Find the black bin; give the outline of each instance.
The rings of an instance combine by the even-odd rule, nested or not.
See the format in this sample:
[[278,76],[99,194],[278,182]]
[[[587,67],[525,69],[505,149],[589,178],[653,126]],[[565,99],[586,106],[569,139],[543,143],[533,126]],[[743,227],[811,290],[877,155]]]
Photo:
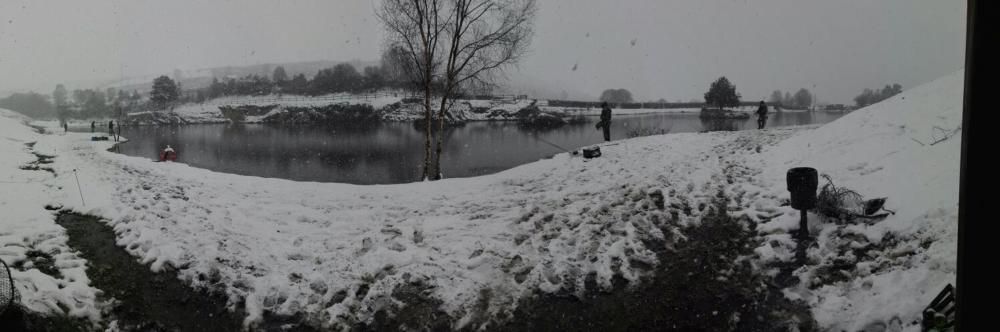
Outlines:
[[817,200],[818,176],[816,169],[808,167],[796,167],[788,170],[786,176],[787,184],[787,188],[791,194],[791,206],[796,209],[801,210],[807,210],[815,207]]

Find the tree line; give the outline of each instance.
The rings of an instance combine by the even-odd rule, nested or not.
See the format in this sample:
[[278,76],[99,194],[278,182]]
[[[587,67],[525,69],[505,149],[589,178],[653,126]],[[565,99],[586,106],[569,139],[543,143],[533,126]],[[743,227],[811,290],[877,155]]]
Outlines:
[[[704,104],[717,107],[721,109],[727,107],[735,107],[741,105],[741,98],[740,94],[736,92],[736,87],[724,76],[712,82],[708,90],[704,95]],[[768,102],[774,105],[780,105],[789,108],[807,108],[813,105],[814,101],[813,95],[806,89],[802,88],[792,95],[787,92],[783,93],[779,90],[775,90],[772,94]],[[618,105],[623,104],[629,104],[634,102],[632,95],[627,89],[608,89],[603,91],[599,99],[600,101]],[[663,104],[667,104],[666,100],[660,99],[658,103]],[[694,103],[701,103],[696,100],[692,100],[689,104]],[[679,100],[676,104],[681,104]]]
[[773,91],[768,101],[772,103],[781,105],[787,108],[808,108],[812,106],[814,102],[814,97],[810,91],[804,88],[801,88],[793,95],[788,92],[784,92],[784,94],[779,90]]
[[312,78],[308,78],[302,73],[290,77],[282,66],[275,67],[270,77],[256,74],[238,78],[230,78],[222,80],[215,78],[205,91],[198,91],[196,97],[197,101],[225,96],[267,95],[272,94],[317,95],[346,92],[357,93],[387,88],[400,88],[405,86],[405,80],[397,73],[391,69],[394,64],[386,63],[395,60],[389,55],[384,55],[382,66],[368,66],[359,72],[354,66],[348,63],[342,63],[330,68],[320,70]]
[[[400,45],[394,45],[387,48],[382,54],[380,64],[376,66],[367,66],[361,71],[349,63],[342,63],[330,68],[320,70],[310,78],[302,72],[291,77],[283,66],[275,67],[270,76],[253,74],[240,77],[219,78],[215,76],[207,88],[195,90],[190,93],[182,93],[178,83],[165,76],[158,77],[164,82],[159,91],[154,81],[153,95],[159,93],[169,95],[166,91],[177,90],[177,99],[168,98],[168,102],[202,102],[210,99],[227,96],[255,96],[275,94],[285,94],[313,96],[334,93],[358,93],[376,91],[380,89],[404,89],[413,87],[406,73],[407,67],[404,48]],[[437,79],[432,83],[436,88],[441,89],[442,80]]]
[[102,89],[76,89],[70,92],[64,85],[59,84],[50,96],[34,92],[16,93],[4,98],[0,98],[0,108],[9,109],[34,118],[50,118],[55,117],[63,121],[73,118],[78,119],[108,117],[116,117],[120,115],[123,109],[140,104],[142,97],[137,91],[129,92],[112,88]]
[[884,100],[902,92],[902,86],[898,84],[891,85],[885,85],[881,90],[877,89],[866,89],[860,94],[854,98],[855,103],[858,108],[864,107]]
[[[128,92],[112,88],[68,90],[60,83],[50,96],[33,92],[13,94],[0,100],[0,108],[10,109],[35,118],[79,119],[101,117],[116,117],[122,114],[139,111],[161,111],[181,103],[194,102],[203,102],[210,99],[227,96],[254,96],[276,94],[306,95],[310,96],[346,92],[354,93],[369,92],[387,88],[394,89],[417,89],[410,75],[413,64],[409,63],[408,52],[402,44],[396,44],[389,47],[383,52],[379,65],[366,67],[360,72],[350,63],[342,63],[330,68],[320,70],[310,78],[302,73],[292,76],[281,66],[276,67],[270,75],[249,75],[237,78],[214,78],[207,88],[184,91],[180,82],[164,75],[155,78],[147,99],[137,91]],[[452,87],[451,95],[460,95],[477,93],[488,94],[492,85],[477,82],[466,82],[460,86]],[[428,82],[434,92],[445,91],[446,78],[438,76]]]

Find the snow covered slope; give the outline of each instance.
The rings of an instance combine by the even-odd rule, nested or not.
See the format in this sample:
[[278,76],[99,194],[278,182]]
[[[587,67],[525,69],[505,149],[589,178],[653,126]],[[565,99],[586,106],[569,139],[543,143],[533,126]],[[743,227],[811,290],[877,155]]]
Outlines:
[[[615,275],[635,283],[659,263],[647,243],[670,243],[679,225],[697,222],[725,181],[728,166],[706,152],[742,158],[748,153],[744,146],[731,144],[734,139],[768,145],[790,135],[795,130],[781,129],[772,131],[652,136],[604,145],[602,158],[589,160],[564,154],[488,176],[409,184],[361,186],[344,184],[301,182],[218,173],[177,163],[153,163],[146,159],[107,152],[110,142],[90,142],[85,135],[46,136],[36,148],[58,155],[53,185],[72,186],[72,170],[77,167],[87,205],[83,207],[74,191],[54,192],[54,199],[72,210],[107,217],[118,235],[118,243],[157,272],[170,265],[191,286],[222,290],[230,296],[230,305],[246,309],[248,325],[258,324],[265,311],[284,315],[301,314],[325,328],[371,321],[378,310],[394,311],[406,304],[393,295],[415,287],[455,320],[455,327],[480,326],[512,310],[522,298],[540,292],[582,292],[588,276],[596,277],[598,287],[609,288]],[[650,192],[662,190],[671,210],[657,210]]]
[[[795,272],[802,282],[788,291],[789,296],[806,300],[814,309],[815,318],[822,326],[836,330],[856,330],[870,324],[917,329],[920,312],[946,284],[955,282],[959,183],[960,174],[963,70],[906,91],[892,98],[859,110],[814,130],[800,132],[770,150],[766,158],[773,163],[766,175],[773,183],[772,192],[788,197],[784,184],[784,173],[788,168],[801,166],[814,167],[822,174],[828,174],[837,186],[855,190],[867,198],[888,197],[886,208],[897,212],[883,221],[870,225],[864,223],[840,226],[824,222],[818,216],[810,215],[812,231],[818,238],[818,246],[809,249],[810,265]],[[765,258],[789,260],[793,243],[787,240],[787,234],[772,234],[770,239],[783,245],[759,247]],[[762,226],[765,232],[797,228],[797,214],[786,207],[784,215]],[[840,272],[834,266],[845,263],[857,266]],[[820,178],[820,186],[827,182]]]

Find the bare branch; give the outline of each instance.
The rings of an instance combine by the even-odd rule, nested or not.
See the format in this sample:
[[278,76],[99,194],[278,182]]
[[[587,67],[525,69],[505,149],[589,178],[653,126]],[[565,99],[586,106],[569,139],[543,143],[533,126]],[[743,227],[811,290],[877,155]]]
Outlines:
[[[389,37],[404,48],[407,59],[414,71],[409,74],[419,86],[424,88],[427,131],[430,132],[431,113],[429,100],[434,86],[441,86],[439,107],[437,117],[439,129],[443,129],[447,110],[453,104],[457,89],[468,84],[487,87],[494,84],[489,81],[493,74],[515,63],[525,54],[533,32],[532,22],[536,11],[536,0],[382,0],[383,4],[378,14],[380,20],[385,24]],[[443,130],[438,130],[438,158],[440,158]]]

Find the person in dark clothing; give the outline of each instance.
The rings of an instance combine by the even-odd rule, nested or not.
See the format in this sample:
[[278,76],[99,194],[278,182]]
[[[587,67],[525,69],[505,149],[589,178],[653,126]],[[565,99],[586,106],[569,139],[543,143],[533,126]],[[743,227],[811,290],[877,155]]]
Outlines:
[[109,131],[109,136],[114,136],[114,125],[113,121],[109,121],[108,125]]
[[91,126],[91,132],[94,133],[96,129],[96,121],[92,121]]
[[768,110],[765,102],[761,101],[759,105],[758,109],[756,112],[758,125],[758,129],[763,129],[766,123]]
[[606,101],[602,105],[602,109],[600,117],[600,120],[595,127],[599,129],[603,129],[603,135],[605,141],[610,141],[610,136],[611,114],[611,110]]
[[68,124],[67,122],[63,122],[64,132],[64,133],[68,132]]

